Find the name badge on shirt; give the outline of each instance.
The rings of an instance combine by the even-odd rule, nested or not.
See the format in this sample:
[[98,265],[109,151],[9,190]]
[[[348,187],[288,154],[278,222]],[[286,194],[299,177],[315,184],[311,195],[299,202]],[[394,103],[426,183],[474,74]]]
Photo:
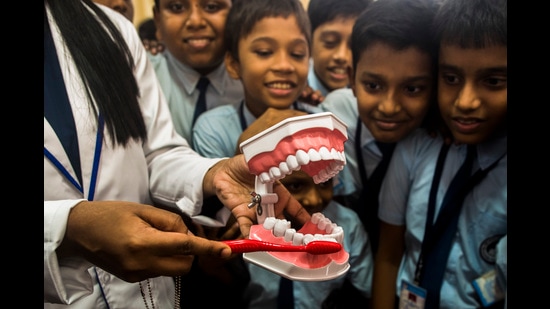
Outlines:
[[399,309],[423,309],[425,305],[425,300],[427,295],[427,291],[423,288],[410,283],[402,279],[399,305]]
[[487,307],[498,301],[504,299],[504,294],[501,290],[496,283],[496,270],[491,270],[478,278],[472,282],[473,285],[482,303],[483,307]]

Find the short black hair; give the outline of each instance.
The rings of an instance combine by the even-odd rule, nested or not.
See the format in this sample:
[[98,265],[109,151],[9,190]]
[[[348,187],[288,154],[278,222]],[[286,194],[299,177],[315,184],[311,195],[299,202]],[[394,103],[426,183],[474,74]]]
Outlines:
[[436,37],[441,43],[448,44],[457,45],[463,48],[482,48],[487,46],[498,45],[507,46],[507,0],[446,0],[442,4],[434,19],[434,32]]
[[356,18],[367,6],[373,2],[373,0],[309,0],[307,11],[311,24],[311,29],[312,33],[321,25],[334,20],[337,18]]
[[231,53],[234,59],[238,60],[238,44],[240,39],[251,33],[254,26],[263,19],[269,17],[282,17],[286,18],[292,15],[296,16],[297,23],[300,29],[306,38],[309,47],[311,50],[311,27],[309,19],[301,2],[297,0],[233,0],[233,4],[228,14],[224,31],[224,35],[226,50]]
[[369,47],[378,42],[382,42],[397,50],[402,50],[407,48],[413,46],[429,54],[436,64],[438,46],[437,42],[434,38],[432,30],[433,19],[438,7],[438,3],[433,0],[377,0],[368,6],[366,10],[357,18],[352,31],[351,45],[353,62],[354,73],[361,54],[361,53]]
[[154,20],[151,18],[147,18],[147,19],[141,22],[138,27],[138,32],[141,40],[147,39],[148,40],[156,40],[156,26]]

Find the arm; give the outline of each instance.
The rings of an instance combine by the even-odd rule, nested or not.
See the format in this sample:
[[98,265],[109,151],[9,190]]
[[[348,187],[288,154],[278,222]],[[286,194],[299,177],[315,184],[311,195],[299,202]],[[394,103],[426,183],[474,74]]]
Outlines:
[[135,282],[149,278],[163,275],[168,276],[176,276],[186,274],[190,269],[195,255],[212,255],[225,258],[230,256],[231,250],[227,245],[190,234],[181,217],[177,214],[150,206],[132,202],[110,201],[83,201],[73,207],[69,214],[65,235],[62,242],[57,251],[60,260],[66,257],[79,256],[129,282]]
[[382,221],[380,223],[380,236],[379,247],[376,257],[375,255],[373,282],[373,295],[372,300],[374,309],[393,309],[395,305],[397,275],[404,252],[404,240],[405,226],[398,226],[389,224]]

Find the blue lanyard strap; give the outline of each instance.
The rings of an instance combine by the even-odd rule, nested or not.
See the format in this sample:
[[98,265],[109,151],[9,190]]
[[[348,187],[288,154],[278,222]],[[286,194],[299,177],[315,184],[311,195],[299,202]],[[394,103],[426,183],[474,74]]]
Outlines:
[[[100,114],[98,122],[98,128],[96,142],[92,172],[90,183],[90,187],[87,199],[91,201],[94,199],[96,185],[97,179],[97,175],[99,167],[100,156],[102,148],[103,140],[104,119]],[[52,153],[44,146],[44,154],[56,167],[73,185],[78,191],[84,194],[83,188],[82,187]]]

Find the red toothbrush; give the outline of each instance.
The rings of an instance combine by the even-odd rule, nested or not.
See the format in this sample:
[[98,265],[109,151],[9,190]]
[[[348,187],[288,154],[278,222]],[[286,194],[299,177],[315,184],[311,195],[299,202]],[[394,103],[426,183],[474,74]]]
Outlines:
[[335,253],[341,250],[343,246],[339,243],[330,241],[312,241],[305,245],[292,245],[272,243],[251,239],[242,239],[238,240],[234,240],[222,241],[230,246],[232,253],[243,253],[261,251],[295,252],[306,252],[314,255]]

